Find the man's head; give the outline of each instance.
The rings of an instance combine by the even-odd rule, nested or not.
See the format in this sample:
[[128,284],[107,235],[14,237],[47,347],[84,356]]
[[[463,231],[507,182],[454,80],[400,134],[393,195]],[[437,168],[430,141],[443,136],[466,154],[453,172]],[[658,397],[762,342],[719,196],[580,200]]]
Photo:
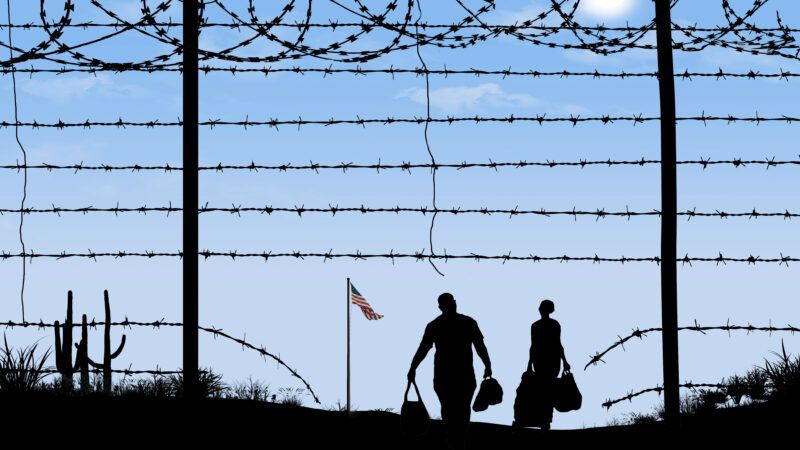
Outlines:
[[541,302],[539,307],[539,311],[542,317],[549,317],[549,315],[553,313],[555,308],[554,304],[551,300],[547,299],[546,299]]
[[455,299],[452,294],[448,293],[443,293],[438,297],[438,301],[439,309],[445,314],[450,314],[455,313],[457,308]]

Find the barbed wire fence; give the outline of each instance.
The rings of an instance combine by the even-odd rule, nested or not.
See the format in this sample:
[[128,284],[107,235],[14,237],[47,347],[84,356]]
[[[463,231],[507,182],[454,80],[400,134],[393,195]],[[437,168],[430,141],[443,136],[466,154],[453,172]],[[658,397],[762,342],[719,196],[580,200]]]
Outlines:
[[[404,162],[400,164],[345,163],[225,164],[198,168],[208,172],[240,171],[305,172],[365,170],[386,171],[430,170],[432,178],[432,203],[418,207],[330,206],[326,207],[286,206],[198,206],[197,214],[224,213],[297,214],[382,213],[431,215],[428,246],[420,251],[365,253],[357,250],[337,253],[331,249],[317,252],[232,250],[228,251],[201,250],[198,257],[277,259],[377,259],[427,261],[439,272],[435,262],[454,260],[521,262],[661,263],[661,257],[549,256],[475,253],[451,255],[434,251],[434,227],[437,214],[462,214],[553,217],[558,216],[609,218],[661,217],[661,211],[566,210],[439,207],[436,201],[436,175],[438,170],[637,166],[660,165],[662,161],[642,158],[638,160],[522,161],[438,163],[426,133],[431,124],[535,123],[577,125],[587,123],[614,125],[660,122],[660,118],[642,114],[550,117],[546,115],[485,117],[431,116],[430,76],[501,77],[619,79],[660,78],[659,72],[617,72],[491,68],[430,68],[423,57],[425,48],[464,49],[497,39],[510,39],[545,48],[588,51],[605,56],[636,49],[656,50],[643,39],[655,30],[655,21],[639,27],[585,26],[576,17],[581,0],[550,0],[541,14],[520,23],[497,25],[484,19],[499,3],[494,0],[450,0],[464,15],[451,23],[426,23],[419,0],[386,0],[385,8],[377,9],[359,0],[330,0],[339,13],[349,15],[351,20],[330,19],[328,23],[314,22],[312,1],[283,0],[272,15],[259,13],[267,8],[248,0],[242,12],[220,0],[200,2],[200,30],[219,28],[242,32],[241,40],[221,50],[199,49],[200,72],[206,75],[277,74],[366,77],[376,75],[425,77],[426,115],[418,117],[243,118],[210,118],[199,123],[203,127],[271,128],[319,126],[422,125],[429,162]],[[10,58],[0,61],[0,74],[35,74],[158,72],[181,74],[183,44],[179,34],[183,24],[169,18],[173,0],[140,0],[140,17],[132,21],[98,0],[78,5],[71,0],[55,1],[39,0],[39,22],[13,23],[9,0],[7,24],[8,42],[0,41]],[[716,48],[795,61],[800,60],[800,49],[795,36],[800,30],[786,26],[778,12],[775,27],[755,24],[755,16],[770,0],[757,0],[740,12],[726,0],[719,1],[726,24],[712,28],[672,24],[674,51],[695,52]],[[35,258],[183,258],[183,252],[161,250],[80,252],[54,251],[39,253],[26,247],[23,236],[24,217],[32,214],[183,213],[185,209],[171,205],[131,207],[55,206],[47,208],[27,206],[25,192],[19,207],[0,209],[0,214],[19,214],[21,251],[0,250],[0,261],[21,258],[23,270]],[[100,118],[81,122],[37,119],[22,121],[15,115],[14,122],[0,121],[0,128],[28,129],[181,128],[183,120]],[[23,172],[27,181],[27,170],[117,173],[121,171],[182,173],[181,165],[29,164],[21,141],[22,161],[0,166],[0,170]],[[164,51],[136,60],[110,60],[89,55],[91,51],[119,37],[132,34],[146,38]],[[702,71],[686,69],[671,76],[688,82],[696,78],[794,81],[800,74],[790,71]],[[786,115],[776,116],[713,114],[678,117],[679,122],[735,124],[795,124],[800,118]],[[700,167],[729,166],[794,167],[800,160],[736,158],[714,160],[701,158],[676,162]],[[777,263],[784,266],[800,260],[786,255],[729,257],[720,255],[678,258],[675,263]],[[750,211],[683,211],[677,215],[688,218],[796,218],[800,212],[760,211],[755,208]],[[391,54],[414,50],[419,58],[418,67],[361,67]],[[310,385],[294,371],[264,349],[211,328],[199,328],[278,361],[311,390]],[[33,30],[44,33],[37,44],[20,47],[12,40],[14,30]],[[679,329],[704,332],[710,330],[795,331],[794,327],[696,327]],[[107,17],[107,23],[73,21],[77,7],[94,9]],[[634,338],[661,331],[653,328],[634,332],[593,357],[590,364],[601,362],[604,355]],[[22,321],[0,323],[11,328],[46,327],[50,324],[27,322],[24,315],[24,273],[21,287]],[[344,31],[344,37],[333,37],[325,44],[309,45],[312,31]],[[264,56],[247,56],[245,51],[261,41],[276,45],[279,50]],[[378,32],[386,33],[382,42],[367,50],[357,48]],[[606,402],[605,407],[663,388],[657,387],[631,393],[622,399]],[[113,326],[183,326],[164,322],[137,323],[124,321]],[[101,34],[88,39],[67,40],[85,30],[99,30]],[[64,5],[59,16],[48,17],[55,4]],[[208,21],[211,10],[227,20]],[[325,67],[294,63],[299,60],[323,63]],[[686,383],[682,387],[691,389],[713,385]],[[284,35],[296,31],[292,39]]]

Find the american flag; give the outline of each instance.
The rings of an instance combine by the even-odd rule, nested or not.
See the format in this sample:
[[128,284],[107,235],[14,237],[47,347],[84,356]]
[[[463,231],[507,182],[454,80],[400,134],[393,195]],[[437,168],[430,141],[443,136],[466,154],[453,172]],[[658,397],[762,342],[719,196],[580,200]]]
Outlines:
[[355,286],[351,284],[351,300],[353,304],[357,305],[361,309],[365,316],[369,320],[378,320],[384,317],[383,315],[377,314],[366,300],[360,293]]

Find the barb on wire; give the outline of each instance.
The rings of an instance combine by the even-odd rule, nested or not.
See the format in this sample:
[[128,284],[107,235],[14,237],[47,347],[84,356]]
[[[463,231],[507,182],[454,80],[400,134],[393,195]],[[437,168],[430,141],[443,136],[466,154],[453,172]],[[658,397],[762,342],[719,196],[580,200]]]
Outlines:
[[[728,322],[726,325],[716,326],[702,326],[695,321],[694,325],[690,326],[679,327],[678,331],[691,331],[705,334],[708,331],[727,331],[729,334],[733,331],[744,331],[748,333],[755,332],[765,332],[770,333],[787,332],[793,334],[800,331],[800,329],[790,325],[783,327],[777,327],[770,325],[766,326],[740,325],[732,325]],[[619,337],[617,341],[601,352],[596,353],[585,366],[584,370],[601,362],[606,355],[615,349],[620,348],[625,349],[624,344],[635,338],[642,339],[648,335],[654,333],[658,333],[664,330],[659,327],[642,329],[635,329],[628,335],[624,337]]]

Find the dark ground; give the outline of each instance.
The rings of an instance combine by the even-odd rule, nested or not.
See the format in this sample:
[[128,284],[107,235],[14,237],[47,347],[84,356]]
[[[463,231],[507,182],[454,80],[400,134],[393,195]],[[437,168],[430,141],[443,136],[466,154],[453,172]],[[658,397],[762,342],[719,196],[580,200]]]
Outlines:
[[[0,397],[0,427],[4,436],[38,442],[70,442],[76,446],[98,444],[105,449],[117,443],[158,448],[171,444],[201,444],[202,448],[277,447],[289,449],[438,449],[443,448],[441,424],[435,420],[429,435],[423,438],[408,438],[401,435],[398,414],[384,412],[357,412],[352,414],[241,400],[204,400],[190,404],[177,399],[72,398],[65,399]],[[749,407],[736,410],[718,411],[706,416],[684,418],[680,430],[670,431],[661,423],[645,425],[545,431],[481,423],[471,424],[469,444],[471,449],[515,449],[581,445],[601,448],[612,447],[663,448],[663,444],[677,443],[690,447],[701,442],[716,442],[721,447],[736,447],[743,439],[754,438],[764,444],[797,435],[798,414],[778,411],[773,408]]]

